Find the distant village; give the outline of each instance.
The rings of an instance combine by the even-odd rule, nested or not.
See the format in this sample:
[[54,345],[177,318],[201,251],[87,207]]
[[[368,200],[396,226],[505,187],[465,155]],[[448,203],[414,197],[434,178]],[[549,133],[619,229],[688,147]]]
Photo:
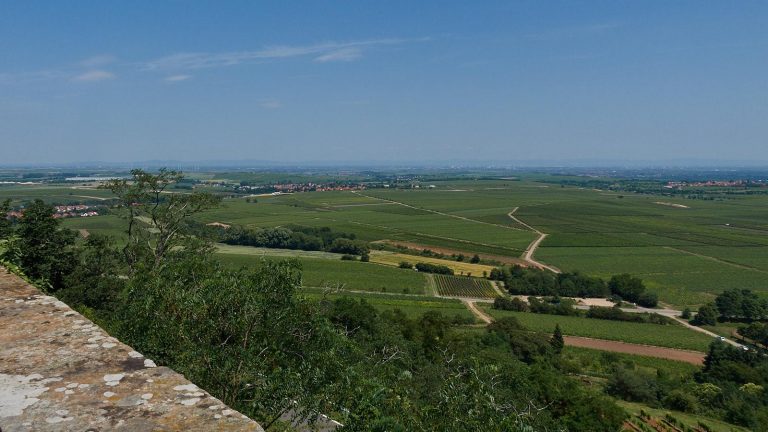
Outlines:
[[[58,206],[54,206],[55,212],[53,216],[55,219],[82,217],[91,217],[100,215],[99,210],[97,206],[83,205],[60,205]],[[5,217],[18,219],[22,217],[24,213],[24,209],[14,210],[7,213]]]
[[679,189],[689,187],[754,187],[767,186],[768,184],[763,180],[710,180],[706,181],[670,181],[663,187],[667,189]]

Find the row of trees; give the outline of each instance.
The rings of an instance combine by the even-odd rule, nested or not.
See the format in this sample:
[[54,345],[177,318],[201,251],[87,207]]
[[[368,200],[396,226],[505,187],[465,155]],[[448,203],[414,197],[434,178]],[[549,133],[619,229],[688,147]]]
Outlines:
[[443,265],[434,264],[428,263],[415,263],[415,269],[420,272],[429,273],[449,275],[454,275],[454,270],[447,266]]
[[587,276],[577,272],[566,272],[557,274],[536,268],[528,268],[517,265],[509,269],[505,268],[497,268],[491,271],[489,279],[503,281],[510,294],[520,295],[579,297],[607,297],[614,296],[618,299],[635,303],[645,307],[655,307],[659,300],[654,293],[647,292],[642,280],[627,274],[615,275],[607,282],[600,278]]
[[608,398],[564,375],[558,362],[562,338],[533,334],[513,319],[498,320],[483,333],[455,331],[451,319],[433,311],[413,319],[398,311],[380,313],[364,302],[348,299],[312,301],[300,296],[301,275],[297,261],[265,262],[256,270],[231,270],[215,260],[210,243],[190,234],[189,216],[217,204],[215,198],[202,194],[164,194],[181,174],[163,170],[155,175],[136,170],[131,181],[117,180],[107,184],[122,204],[117,211],[127,217],[125,245],[117,249],[109,240],[95,235],[76,243],[72,234],[58,226],[50,207],[35,201],[13,231],[6,256],[28,274],[46,283],[46,288],[138,350],[175,369],[228,404],[259,421],[267,429],[276,429],[285,416],[312,421],[325,412],[344,424],[344,430],[359,431],[569,430],[574,431],[615,431],[627,415]]
[[495,299],[493,305],[494,309],[545,314],[569,316],[583,316],[587,318],[644,323],[671,324],[673,320],[655,313],[629,313],[624,311],[619,307],[602,307],[592,306],[584,313],[574,307],[575,301],[566,298],[556,297],[545,297],[539,298],[531,296],[525,302],[518,297],[511,298],[499,297]]
[[326,227],[317,228],[313,227],[304,227],[296,225],[290,225],[285,227],[269,228],[259,228],[251,229],[238,226],[220,230],[219,241],[227,244],[286,249],[294,249],[312,251],[326,251],[344,254],[359,255],[367,255],[370,250],[368,243],[355,238],[354,234],[333,231]]

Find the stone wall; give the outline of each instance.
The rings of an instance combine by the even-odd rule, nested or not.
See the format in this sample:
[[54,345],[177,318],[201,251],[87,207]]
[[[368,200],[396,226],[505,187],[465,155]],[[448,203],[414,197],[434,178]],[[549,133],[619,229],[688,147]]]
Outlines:
[[263,431],[256,422],[231,409],[169,368],[158,366],[151,360],[116,339],[57,299],[44,295],[34,287],[0,267],[0,431],[104,431],[111,430],[134,431]]

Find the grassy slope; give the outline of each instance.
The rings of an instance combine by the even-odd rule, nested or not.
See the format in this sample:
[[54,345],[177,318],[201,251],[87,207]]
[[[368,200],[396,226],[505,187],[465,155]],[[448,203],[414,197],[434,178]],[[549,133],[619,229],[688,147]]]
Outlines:
[[652,408],[642,404],[623,401],[618,400],[617,403],[633,416],[637,416],[643,410],[655,417],[660,418],[664,418],[668,413],[689,427],[694,427],[698,426],[699,422],[703,423],[710,427],[713,432],[747,432],[747,429],[703,416],[662,409]]

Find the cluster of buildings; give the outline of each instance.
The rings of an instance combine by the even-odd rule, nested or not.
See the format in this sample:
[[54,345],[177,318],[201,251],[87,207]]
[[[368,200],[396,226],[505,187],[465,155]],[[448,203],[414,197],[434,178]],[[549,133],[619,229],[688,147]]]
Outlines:
[[[98,216],[99,214],[95,207],[86,205],[62,205],[54,207],[55,211],[53,217],[57,219],[63,218],[82,217],[87,217]],[[24,213],[24,209],[16,210],[9,211],[6,215],[7,218],[12,219],[18,219],[22,217]]]
[[762,182],[758,182],[741,180],[710,180],[708,181],[698,181],[694,182],[682,181],[670,181],[663,187],[669,189],[680,189],[686,187],[744,187],[757,184],[763,184]]
[[342,191],[361,190],[365,189],[365,185],[354,183],[338,183],[318,184],[311,182],[305,183],[290,183],[280,184],[260,185],[256,186],[246,185],[236,186],[235,190],[239,191],[258,192],[268,192],[291,193],[300,192],[323,191]]
[[56,218],[84,217],[99,216],[99,214],[92,206],[84,205],[63,205],[59,206],[55,206],[55,213],[52,217]]

